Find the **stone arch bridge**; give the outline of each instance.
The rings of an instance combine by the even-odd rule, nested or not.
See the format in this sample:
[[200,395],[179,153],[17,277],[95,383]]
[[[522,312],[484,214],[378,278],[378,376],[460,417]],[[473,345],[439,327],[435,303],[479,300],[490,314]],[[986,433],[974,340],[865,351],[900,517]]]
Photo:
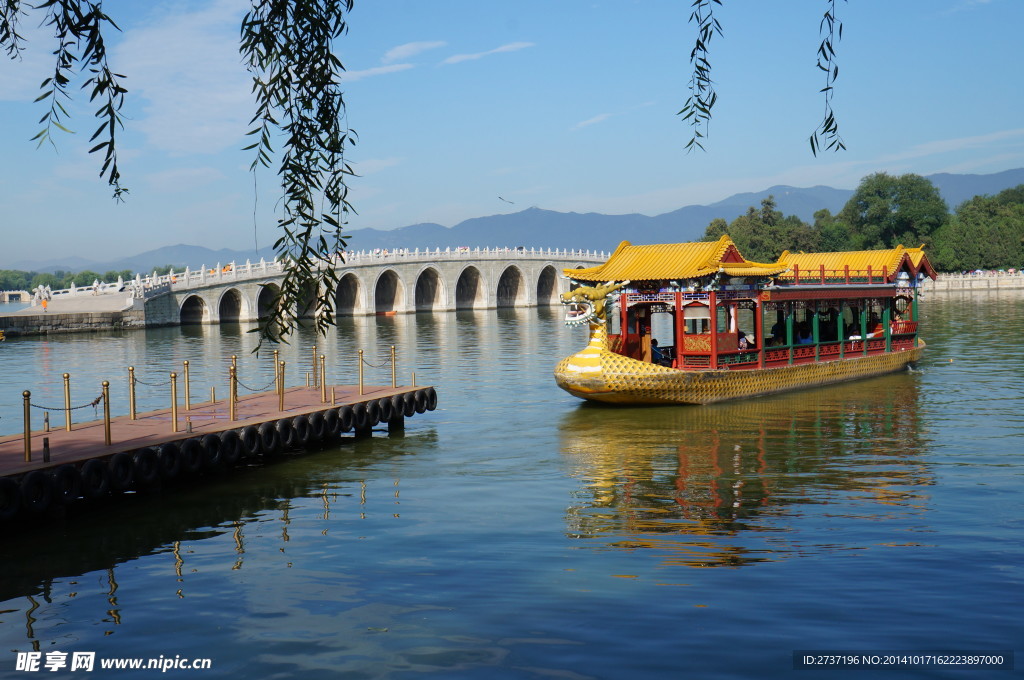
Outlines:
[[[562,278],[562,269],[588,267],[606,260],[608,254],[589,251],[517,249],[459,249],[454,250],[353,252],[345,254],[345,261],[336,264],[339,281],[335,301],[336,316],[346,316],[429,312],[506,307],[528,307],[558,304],[558,296],[569,289],[568,281]],[[150,277],[144,281],[147,324],[205,324],[251,322],[267,314],[284,271],[281,262],[236,264]],[[299,316],[312,316],[314,309],[312,296]]]

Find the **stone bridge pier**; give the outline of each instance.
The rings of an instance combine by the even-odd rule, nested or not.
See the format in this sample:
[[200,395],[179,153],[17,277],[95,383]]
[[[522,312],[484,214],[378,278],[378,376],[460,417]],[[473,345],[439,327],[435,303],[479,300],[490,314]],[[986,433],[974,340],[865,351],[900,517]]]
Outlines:
[[[578,251],[461,250],[453,251],[374,253],[348,253],[345,262],[337,264],[338,284],[334,301],[337,316],[381,315],[509,307],[532,307],[558,304],[559,295],[569,289],[569,282],[562,277],[562,269],[586,267],[605,261],[607,254]],[[283,276],[281,263],[247,264],[240,267],[228,266],[170,275],[166,293],[145,301],[147,324],[206,324],[252,322],[268,314]],[[298,316],[312,317],[315,311],[315,296],[311,295]]]

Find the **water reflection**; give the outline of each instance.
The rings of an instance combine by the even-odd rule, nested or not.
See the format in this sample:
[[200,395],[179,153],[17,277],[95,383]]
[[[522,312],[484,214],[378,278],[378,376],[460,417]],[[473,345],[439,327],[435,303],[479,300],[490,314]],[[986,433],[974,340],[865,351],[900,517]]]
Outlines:
[[918,381],[914,375],[900,374],[828,388],[706,407],[610,408],[586,404],[565,414],[560,423],[561,450],[582,483],[575,502],[565,513],[568,534],[626,550],[649,548],[664,553],[663,563],[693,566],[736,566],[781,558],[799,549],[793,541],[770,535],[792,530],[780,518],[813,513],[809,506],[836,506],[825,511],[874,520],[906,517],[929,509],[926,488],[936,482],[921,457],[925,444],[919,412]]
[[[146,593],[174,593],[176,598],[209,597],[209,579],[213,574],[267,569],[269,553],[274,566],[291,567],[289,547],[294,527],[298,527],[306,550],[318,541],[327,545],[333,532],[352,532],[352,523],[373,522],[396,515],[402,479],[374,479],[359,472],[436,445],[436,432],[428,429],[415,435],[347,441],[318,453],[303,455],[194,485],[169,489],[166,494],[128,494],[80,516],[47,517],[48,530],[40,532],[36,526],[8,527],[3,549],[8,558],[0,561],[0,625],[23,627],[34,651],[58,637],[64,610],[74,605],[78,621],[91,621],[107,635],[113,634],[123,618],[132,615],[136,620],[147,612],[132,609],[132,604],[146,605],[136,597],[118,601],[119,582],[128,577],[138,589],[139,559],[149,557],[144,566]],[[249,536],[255,537],[254,566],[249,566]],[[261,581],[265,576],[255,572],[250,578]],[[308,531],[310,522],[318,524],[315,532]]]

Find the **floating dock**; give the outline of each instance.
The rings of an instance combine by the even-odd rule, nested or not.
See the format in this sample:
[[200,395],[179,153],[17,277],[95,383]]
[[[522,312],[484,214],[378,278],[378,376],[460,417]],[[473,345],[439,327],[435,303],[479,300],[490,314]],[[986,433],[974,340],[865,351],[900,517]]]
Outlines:
[[[0,522],[5,523],[20,517],[43,516],[50,510],[127,491],[143,491],[210,472],[222,471],[257,458],[269,459],[289,449],[301,449],[337,441],[344,433],[353,432],[355,437],[370,435],[373,427],[386,422],[390,433],[403,430],[405,418],[437,408],[437,394],[432,386],[321,385],[309,387],[280,387],[272,391],[172,408],[100,419],[45,431],[36,430],[0,438]],[[30,393],[25,392],[27,413]]]

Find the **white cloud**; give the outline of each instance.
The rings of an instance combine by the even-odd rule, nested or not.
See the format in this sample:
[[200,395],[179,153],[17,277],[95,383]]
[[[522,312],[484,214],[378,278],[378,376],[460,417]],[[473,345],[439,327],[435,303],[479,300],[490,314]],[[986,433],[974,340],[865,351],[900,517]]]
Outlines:
[[383,64],[388,64],[397,61],[404,61],[425,51],[446,46],[448,44],[443,41],[420,41],[418,42],[412,42],[397,46],[387,51],[382,59]]
[[405,64],[394,64],[353,71],[347,71],[342,74],[341,80],[345,83],[351,83],[366,78],[391,73],[398,72],[414,68],[413,64],[403,63]]
[[491,50],[479,53],[454,55],[442,61],[441,64],[452,64],[472,60],[476,60],[490,55],[521,50],[534,46],[534,43],[524,42],[517,42],[507,44]]
[[403,158],[392,157],[384,159],[369,159],[353,163],[353,168],[358,176],[363,176],[370,175],[388,168],[398,166],[404,162]]
[[250,91],[251,79],[241,63],[238,52],[238,25],[247,5],[243,0],[217,0],[199,11],[161,14],[146,26],[129,30],[111,58],[114,66],[127,76],[126,84],[131,94],[145,99],[144,115],[132,125],[143,132],[154,147],[174,153],[213,153],[241,144],[255,106]]
[[186,191],[206,186],[224,179],[224,174],[215,168],[203,167],[195,167],[193,168],[178,168],[150,174],[146,179],[153,188],[162,192],[179,191]]
[[613,115],[609,113],[603,113],[588,119],[580,122],[572,126],[570,130],[574,131],[592,125],[602,122],[610,118]]

